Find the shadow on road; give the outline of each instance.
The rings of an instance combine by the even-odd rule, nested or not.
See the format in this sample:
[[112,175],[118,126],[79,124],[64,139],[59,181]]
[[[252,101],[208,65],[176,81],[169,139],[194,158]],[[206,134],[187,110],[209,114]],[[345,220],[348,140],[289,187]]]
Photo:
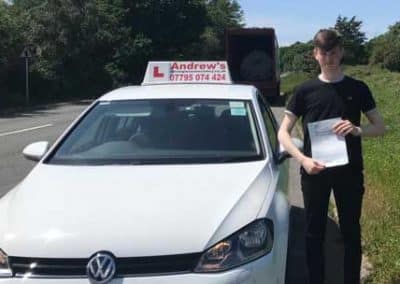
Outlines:
[[89,105],[93,100],[80,100],[78,101],[74,101],[62,103],[54,103],[46,105],[28,106],[30,107],[24,106],[11,108],[1,109],[0,107],[0,118],[15,118],[19,117],[48,116],[54,114],[58,114],[54,111],[63,106],[67,105],[76,106],[80,106]]
[[[304,231],[305,225],[304,208],[292,206],[290,218],[290,231],[288,249],[288,254],[286,284],[307,284],[307,272],[305,254],[305,244]],[[338,225],[330,218],[328,218],[326,234],[325,251],[325,261],[326,279],[325,284],[343,284],[343,248],[340,231]]]

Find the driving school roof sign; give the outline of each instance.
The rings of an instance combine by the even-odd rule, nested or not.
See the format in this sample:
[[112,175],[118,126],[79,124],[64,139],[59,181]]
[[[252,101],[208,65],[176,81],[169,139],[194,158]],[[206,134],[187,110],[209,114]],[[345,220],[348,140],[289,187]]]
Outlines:
[[215,83],[230,84],[232,83],[227,62],[225,61],[187,61],[155,62],[153,61],[148,63],[145,76],[142,85],[165,84],[199,83]]

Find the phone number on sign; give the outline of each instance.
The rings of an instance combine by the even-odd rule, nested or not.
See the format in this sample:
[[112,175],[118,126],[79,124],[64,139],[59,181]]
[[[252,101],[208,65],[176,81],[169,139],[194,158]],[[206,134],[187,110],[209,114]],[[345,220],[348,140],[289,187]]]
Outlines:
[[198,74],[171,74],[170,77],[170,81],[218,81],[222,81],[226,80],[226,78],[225,74],[205,74],[202,73]]

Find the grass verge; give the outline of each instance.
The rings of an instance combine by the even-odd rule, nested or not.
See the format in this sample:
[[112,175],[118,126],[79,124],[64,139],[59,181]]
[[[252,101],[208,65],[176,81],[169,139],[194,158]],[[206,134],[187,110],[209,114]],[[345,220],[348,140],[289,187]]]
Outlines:
[[301,83],[310,78],[310,75],[306,73],[298,72],[300,73],[290,73],[286,76],[281,79],[281,92],[288,94],[288,98],[290,97],[293,92],[294,87]]
[[364,155],[366,190],[364,198],[362,224],[363,228],[364,250],[374,265],[374,271],[367,283],[400,283],[400,173],[399,169],[400,161],[400,73],[392,72],[376,67],[366,66],[354,66],[345,68],[345,73],[364,81],[369,85],[388,129],[387,133],[384,138],[363,139],[363,151]]

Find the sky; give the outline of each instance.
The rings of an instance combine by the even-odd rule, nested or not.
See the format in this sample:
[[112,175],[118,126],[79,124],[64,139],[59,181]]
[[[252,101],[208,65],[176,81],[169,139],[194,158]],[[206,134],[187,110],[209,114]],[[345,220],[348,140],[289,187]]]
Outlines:
[[368,39],[375,37],[387,31],[389,26],[400,21],[400,0],[332,0],[328,1],[314,0],[277,0],[273,1],[267,0],[238,0],[244,13],[244,19],[247,27],[273,27],[277,33],[278,41],[280,46],[288,46],[298,41],[303,42],[310,40],[319,29],[333,27],[338,16],[350,18],[356,15],[356,20],[362,21],[361,31],[365,32]]

